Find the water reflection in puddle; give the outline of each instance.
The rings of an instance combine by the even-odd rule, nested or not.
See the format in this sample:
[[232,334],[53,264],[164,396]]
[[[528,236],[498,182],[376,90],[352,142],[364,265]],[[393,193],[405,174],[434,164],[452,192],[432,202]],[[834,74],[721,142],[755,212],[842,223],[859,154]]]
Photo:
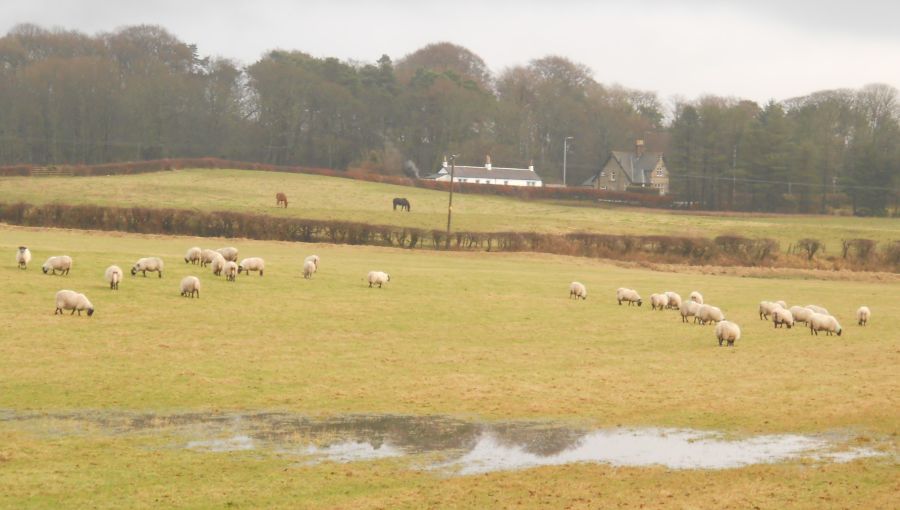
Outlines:
[[846,443],[817,436],[795,435],[767,435],[731,439],[714,432],[678,429],[650,428],[583,430],[559,424],[526,422],[480,423],[440,416],[355,415],[316,420],[288,413],[210,414],[198,413],[168,415],[104,412],[53,414],[31,414],[0,410],[0,422],[14,425],[20,423],[32,431],[48,434],[164,434],[185,439],[178,446],[194,451],[216,453],[262,450],[296,458],[299,465],[308,465],[323,462],[355,462],[392,458],[421,456],[416,465],[427,470],[464,475],[584,462],[601,463],[619,466],[663,466],[673,469],[723,469],[808,458],[817,462],[844,462],[886,453],[870,448],[849,448]]

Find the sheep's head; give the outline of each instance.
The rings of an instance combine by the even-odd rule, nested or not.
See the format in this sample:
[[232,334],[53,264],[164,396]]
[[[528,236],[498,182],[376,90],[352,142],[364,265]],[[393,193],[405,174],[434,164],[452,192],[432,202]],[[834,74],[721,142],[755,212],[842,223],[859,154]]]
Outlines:
[[838,336],[841,336],[842,334],[842,328],[840,327],[838,327],[836,332]]
[[184,258],[185,263],[189,263],[190,261],[191,260],[187,257]]
[[390,281],[391,279],[390,274],[386,273],[385,272],[387,279],[387,281]]
[[25,246],[19,246],[18,249],[21,252],[23,252],[27,250],[27,247]]
[[642,306],[642,300],[640,299],[638,299],[637,303],[639,307]]
[[46,264],[42,266],[42,270],[44,274],[47,274],[49,271],[49,269],[47,265]]
[[244,270],[243,266],[239,264],[237,269],[239,274]]
[[94,312],[94,308],[92,307],[87,310],[87,314],[89,317],[93,315]]
[[138,271],[138,266],[136,265],[132,267],[130,272],[132,276],[136,275],[136,274]]

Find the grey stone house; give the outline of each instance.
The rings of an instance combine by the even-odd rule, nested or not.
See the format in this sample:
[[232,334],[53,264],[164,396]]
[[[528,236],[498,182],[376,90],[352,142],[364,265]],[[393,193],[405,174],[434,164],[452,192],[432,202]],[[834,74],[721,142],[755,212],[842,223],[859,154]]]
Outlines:
[[598,172],[581,185],[598,189],[621,192],[633,191],[637,188],[653,188],[661,195],[669,194],[669,172],[666,166],[663,154],[659,152],[648,152],[644,150],[644,140],[637,140],[634,151],[612,151]]

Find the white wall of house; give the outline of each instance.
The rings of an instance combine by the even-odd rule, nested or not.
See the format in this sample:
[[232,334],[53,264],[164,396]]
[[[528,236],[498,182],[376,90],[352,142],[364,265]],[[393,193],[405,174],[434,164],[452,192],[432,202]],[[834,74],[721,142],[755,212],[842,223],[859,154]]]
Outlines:
[[[468,178],[461,178],[455,177],[454,182],[477,184],[504,185],[512,186],[535,187],[543,187],[543,184],[541,180],[530,180],[508,179],[488,179],[482,178],[478,179]],[[450,178],[449,174],[447,175],[442,175],[435,179],[438,181],[449,182]]]

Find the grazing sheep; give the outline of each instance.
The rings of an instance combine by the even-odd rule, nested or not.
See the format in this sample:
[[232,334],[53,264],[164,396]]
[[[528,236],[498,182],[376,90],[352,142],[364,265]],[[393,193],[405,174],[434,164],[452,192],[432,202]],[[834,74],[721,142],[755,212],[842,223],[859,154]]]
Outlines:
[[760,320],[768,320],[770,315],[778,308],[782,306],[774,302],[766,301],[761,301],[759,305],[759,316]]
[[683,304],[684,305],[680,308],[680,312],[682,319],[683,324],[688,322],[688,317],[696,316],[696,313],[700,306],[702,306],[697,303],[689,300]]
[[315,263],[316,269],[317,271],[319,266],[320,261],[320,257],[317,255],[309,255],[311,256],[307,256],[304,260],[304,263],[311,261]]
[[184,259],[186,263],[196,264],[201,261],[201,256],[202,252],[201,248],[197,247],[191,247],[186,253]]
[[827,309],[824,308],[816,305],[806,305],[806,307],[816,313],[827,315],[831,315],[830,314]]
[[840,337],[842,333],[842,329],[840,325],[833,316],[819,313],[814,313],[809,320],[809,324],[811,336],[814,332],[817,336],[819,331],[826,331],[829,336],[835,333]]
[[727,342],[727,346],[732,347],[734,346],[734,342],[740,339],[741,335],[741,331],[739,326],[732,322],[723,320],[718,322],[715,329],[715,334],[718,340],[719,346],[723,346],[723,342]]
[[163,274],[163,269],[164,265],[162,260],[157,257],[147,257],[139,259],[131,269],[131,275],[134,276],[139,272],[141,272],[145,278],[147,275],[147,271],[154,272],[158,272],[158,277],[161,278]]
[[783,308],[788,309],[786,302],[782,300],[778,300],[778,301],[773,302]]
[[119,283],[122,279],[124,274],[122,270],[119,266],[115,265],[110,265],[105,271],[105,278],[109,284],[111,290],[118,290]]
[[263,276],[265,264],[263,259],[258,257],[249,257],[251,258],[246,258],[241,261],[238,267],[238,273],[245,272],[248,276],[250,271],[258,271],[261,278]]
[[276,195],[276,206],[284,205],[284,208],[287,208],[288,204],[288,201],[285,193],[281,192],[277,192]]
[[795,319],[790,311],[778,305],[772,312],[772,320],[776,329],[780,326],[785,326],[789,329],[793,327],[795,323]]
[[662,310],[668,306],[668,296],[664,294],[653,294],[650,296],[651,306],[651,310]]
[[856,315],[857,319],[860,326],[866,325],[871,315],[870,309],[866,306],[862,306],[857,310]]
[[208,249],[203,249],[201,252],[200,264],[202,268],[209,264],[219,256],[221,256],[221,254],[214,250]]
[[620,306],[623,301],[628,302],[629,306],[632,306],[636,302],[638,306],[642,306],[642,300],[638,293],[635,290],[626,288],[617,288],[616,298]]
[[238,266],[236,262],[232,261],[227,261],[224,265],[222,272],[225,276],[227,281],[236,281],[236,276],[238,272]]
[[672,291],[666,291],[665,294],[668,298],[668,304],[667,308],[678,310],[680,310],[682,305],[682,300],[681,296],[677,293]]
[[725,316],[719,308],[706,304],[699,305],[697,312],[695,314],[695,320],[704,325],[711,323],[716,323],[725,320]]
[[795,323],[801,323],[808,324],[808,321],[811,315],[816,313],[808,308],[794,305],[796,306],[790,307],[790,311],[794,319]]
[[581,283],[576,281],[577,282],[571,282],[569,289],[570,291],[570,298],[574,297],[576,300],[580,298],[586,301],[587,295],[587,290],[585,285]]
[[689,299],[694,302],[701,305],[704,304],[704,300],[702,294],[697,291],[692,291],[689,296]]
[[311,279],[314,273],[316,272],[317,268],[315,261],[311,260],[304,261],[303,270],[303,275],[305,279]]
[[17,264],[20,269],[27,269],[27,265],[31,260],[32,256],[30,251],[27,247],[23,246],[19,246],[16,255],[16,260]]
[[181,292],[181,296],[185,297],[189,297],[193,298],[195,294],[198,299],[199,299],[200,290],[201,286],[199,278],[192,276],[185,276],[181,281],[180,286]]
[[224,257],[226,261],[232,261],[237,262],[238,253],[238,249],[233,247],[225,247],[214,250],[219,253]]
[[71,257],[64,255],[60,256],[53,256],[47,259],[43,265],[42,268],[43,273],[47,274],[49,272],[55,275],[57,270],[61,272],[59,273],[67,276],[72,266],[73,262]]
[[222,273],[227,262],[225,258],[220,253],[216,252],[216,255],[208,266],[212,269],[212,271],[215,276],[221,276]]
[[56,293],[55,299],[56,305],[54,315],[58,314],[62,315],[64,310],[72,310],[71,316],[77,311],[80,317],[82,310],[86,310],[88,316],[92,316],[94,312],[94,307],[85,295],[71,290],[61,290]]
[[383,284],[390,281],[390,274],[380,271],[370,271],[367,276],[370,289],[373,285],[377,284],[380,289]]

